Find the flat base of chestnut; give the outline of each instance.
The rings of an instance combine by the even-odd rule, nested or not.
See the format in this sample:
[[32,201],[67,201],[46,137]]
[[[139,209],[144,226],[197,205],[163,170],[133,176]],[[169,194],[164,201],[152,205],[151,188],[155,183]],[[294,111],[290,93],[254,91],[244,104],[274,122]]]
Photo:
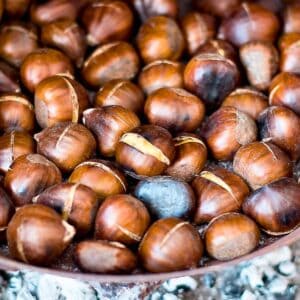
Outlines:
[[117,275],[82,273],[74,263],[72,259],[72,251],[75,245],[74,243],[66,250],[62,258],[49,268],[30,265],[13,260],[9,256],[7,245],[0,245],[0,269],[9,271],[28,270],[76,279],[84,281],[93,281],[101,283],[133,283],[165,280],[176,277],[200,275],[210,272],[219,271],[223,268],[231,266],[241,262],[246,261],[265,254],[274,250],[277,248],[290,244],[300,239],[300,227],[288,235],[280,237],[272,237],[265,235],[262,237],[259,248],[255,251],[249,254],[227,262],[221,262],[205,257],[201,260],[199,268],[175,272],[153,274],[155,273],[146,273],[138,270],[135,274]]

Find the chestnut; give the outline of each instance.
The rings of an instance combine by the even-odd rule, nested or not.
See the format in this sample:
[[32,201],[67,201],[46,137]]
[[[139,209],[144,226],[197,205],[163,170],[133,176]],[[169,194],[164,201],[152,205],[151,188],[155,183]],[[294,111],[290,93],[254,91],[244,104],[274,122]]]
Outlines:
[[188,133],[181,133],[173,139],[176,151],[176,154],[173,163],[166,169],[165,174],[181,180],[189,182],[201,171],[206,163],[207,159],[207,149],[205,143],[199,138],[196,135]]
[[88,241],[82,241],[76,246],[74,254],[74,258],[77,264],[82,270],[86,272],[99,273],[110,273],[114,274],[123,273],[129,273],[133,271],[137,266],[137,259],[133,252],[126,247],[122,244],[117,242],[104,241],[96,240],[98,241],[90,240]]
[[43,44],[50,47],[57,48],[63,52],[73,61],[74,61],[77,67],[81,67],[83,62],[87,46],[85,34],[84,30],[75,22],[71,20],[59,20],[42,26],[41,39]]
[[182,17],[181,24],[182,28],[186,41],[187,49],[190,55],[194,55],[197,52],[198,48],[214,37],[216,34],[216,23],[215,19],[211,15],[195,12],[191,12]]
[[269,10],[258,4],[254,3],[244,2],[240,6],[234,13],[231,17],[226,19],[222,22],[220,27],[218,36],[219,38],[227,40],[237,46],[240,46],[248,42],[255,41],[274,42],[280,27],[279,21],[275,14]]
[[21,79],[26,88],[33,93],[36,87],[39,82],[48,77],[56,74],[61,73],[73,74],[74,70],[72,65],[70,59],[60,51],[48,48],[41,48],[27,55],[22,64],[20,70]]
[[114,241],[123,243],[129,245],[135,244],[140,242],[150,223],[150,217],[146,208],[142,202],[132,196],[123,194],[120,194],[107,197],[98,210],[95,222],[95,238],[98,239]]
[[102,86],[96,95],[94,103],[96,107],[108,106],[117,105],[123,107],[136,113],[140,113],[142,111],[144,104],[144,96],[139,86],[127,80],[111,80]]
[[279,55],[276,49],[272,44],[267,42],[256,41],[244,44],[240,49],[240,55],[241,61],[247,73],[247,77],[251,85],[259,90],[266,90],[269,88],[271,81],[273,77],[276,73],[278,69],[279,63]]
[[251,219],[244,215],[237,213],[226,213],[212,220],[205,231],[205,243],[206,249],[209,255],[217,260],[224,261],[230,260],[247,254],[253,250],[259,245],[260,233],[258,226]]
[[279,39],[278,43],[278,47],[281,52],[281,56],[283,56],[284,50],[288,48],[291,45],[295,43],[300,40],[300,32],[292,32],[290,33],[286,33],[282,35]]
[[24,131],[33,132],[35,124],[34,114],[34,110],[33,106],[26,96],[21,94],[13,93],[5,93],[0,96],[0,130],[7,132],[14,130],[20,131]]
[[269,10],[278,15],[280,15],[282,12],[284,8],[285,3],[284,2],[286,1],[278,0],[254,0],[254,2],[259,4],[265,8]]
[[235,155],[233,163],[234,172],[244,178],[253,189],[257,189],[264,185],[283,177],[288,177],[292,175],[292,164],[287,154],[277,146],[269,142],[254,142],[240,148]]
[[80,183],[89,187],[96,192],[98,199],[102,200],[109,196],[126,192],[127,188],[127,184],[126,179],[123,173],[119,170],[115,164],[111,162],[98,159],[93,159],[84,162],[78,165],[71,174],[68,181],[74,183]]
[[61,174],[58,168],[50,161],[44,157],[38,154],[29,154],[18,157],[12,164],[8,170],[4,178],[4,186],[9,195],[10,195],[15,206],[22,206],[31,202],[33,197],[37,195],[50,186],[60,183],[62,180]]
[[101,108],[91,108],[83,112],[83,122],[85,126],[93,132],[97,140],[98,149],[101,155],[108,157],[114,156],[116,149],[117,144],[122,135],[127,132],[132,130],[140,125],[140,121],[135,113],[120,106],[108,106]]
[[174,61],[178,60],[181,56],[185,47],[185,43],[183,35],[179,27],[176,22],[172,19],[168,17],[164,16],[156,16],[148,18],[140,28],[137,37],[137,45],[139,49],[141,56],[145,63],[149,63],[156,60],[160,60],[165,59]]
[[37,32],[36,28],[31,25],[27,23],[17,22],[10,22],[10,23],[2,25],[0,31],[0,54],[1,58],[5,60],[12,65],[16,67],[19,67],[26,56],[38,48],[38,41]]
[[203,103],[199,98],[183,89],[177,88],[162,88],[149,95],[145,103],[144,112],[150,124],[158,125],[167,129],[173,132],[184,131],[191,132],[199,127],[205,115],[205,107]]
[[195,56],[189,61],[184,70],[184,84],[186,89],[195,94],[202,100],[203,100],[209,110],[213,109],[219,106],[226,96],[235,89],[239,81],[240,74],[236,64],[223,56],[218,54],[203,53]]
[[1,60],[0,61],[0,93],[9,93],[9,92],[13,93],[17,93],[21,92],[20,82],[19,77],[19,73],[15,69],[5,62]]
[[105,43],[123,40],[127,40],[130,36],[133,26],[134,19],[133,18],[133,14],[131,10],[125,2],[112,0],[113,1],[105,0],[96,0],[89,3],[84,10],[82,17],[82,22],[86,30],[87,34],[87,41],[90,46],[94,46]]
[[52,161],[64,172],[70,172],[80,163],[90,158],[94,154],[96,147],[96,142],[91,132],[83,125],[70,122],[61,122],[63,123],[58,123],[50,127],[46,128],[39,133],[34,135],[34,137],[37,142],[37,152],[45,156]]
[[32,154],[35,152],[35,143],[31,135],[25,132],[19,132],[13,131],[0,136],[0,172],[5,174],[9,169],[10,166],[14,160],[23,155]]
[[248,115],[240,111],[233,107],[225,106],[213,113],[208,119],[204,125],[203,129],[203,135],[214,158],[218,160],[231,160],[236,152],[241,146],[246,145],[256,140],[257,134],[257,128],[254,120]]
[[165,176],[154,176],[139,182],[134,191],[134,195],[144,203],[154,217],[159,219],[163,218],[174,217],[185,219],[189,218],[194,213],[195,205],[195,196],[190,186],[186,183],[177,179]]
[[171,134],[164,128],[154,125],[143,125],[123,135],[122,136],[117,145],[115,157],[117,162],[124,168],[133,172],[139,175],[152,176],[162,174],[172,162],[175,154],[175,149]]
[[135,77],[138,72],[139,68],[139,58],[133,46],[128,43],[124,42],[113,42],[99,47],[91,54],[83,64],[82,73],[83,79],[93,88],[98,88],[106,83],[111,80],[118,79],[125,79],[129,80]]
[[266,185],[255,191],[243,204],[243,211],[258,223],[264,231],[271,235],[280,235],[289,233],[299,226],[300,222],[300,215],[299,211],[300,207],[299,195],[300,191],[300,186],[293,178],[283,178]]
[[293,161],[297,161],[300,157],[300,118],[291,110],[285,107],[271,106],[263,112],[260,116],[258,120],[260,129],[260,133],[261,137],[264,141],[269,141],[275,144],[288,153]]
[[5,14],[9,16],[10,17],[14,18],[18,17],[19,18],[23,16],[26,12],[29,7],[30,3],[31,5],[32,0],[4,0],[5,4],[4,3]]
[[11,201],[11,200],[5,191],[1,186],[0,188],[0,241],[4,241],[6,238],[6,230],[10,220],[15,212],[15,209]]
[[166,60],[157,60],[145,66],[141,71],[138,79],[140,87],[143,89],[144,93],[148,95],[157,90],[164,87],[183,88],[183,64],[179,62],[175,62]]
[[192,186],[196,194],[197,201],[196,208],[196,212],[194,216],[194,221],[196,224],[200,224],[208,222],[214,218],[224,213],[240,211],[243,202],[250,193],[250,191],[247,185],[241,177],[223,168],[218,167],[214,167],[201,172],[192,182]]
[[146,233],[139,247],[139,257],[143,266],[147,271],[156,273],[177,271],[192,268],[196,268],[198,265],[203,253],[203,245],[198,232],[190,223],[181,220],[177,218],[167,218],[159,220],[152,224],[148,231]]
[[66,247],[69,245],[75,233],[75,228],[64,221],[55,211],[48,207],[36,204],[34,205],[27,205],[21,208],[19,208],[8,225],[7,234],[7,238],[10,255],[15,258],[29,264],[40,265],[49,265],[61,256]]
[[245,113],[249,115],[253,119],[257,120],[261,112],[268,107],[268,98],[261,92],[257,90],[252,88],[245,87],[243,88],[238,88],[228,95],[222,103],[222,106],[230,106],[234,107],[240,111]]
[[35,109],[35,114],[38,124],[43,128],[49,127],[57,123],[62,122],[71,121],[74,123],[79,123],[83,111],[88,108],[89,104],[88,94],[84,87],[78,82],[68,75],[54,75],[44,79],[36,86],[34,95]]
[[52,208],[60,214],[64,220],[68,222],[76,228],[76,235],[83,236],[90,232],[93,227],[98,207],[98,202],[96,193],[87,186],[77,183],[62,183],[49,187],[40,194],[33,198],[31,202],[44,205]]
[[300,4],[295,1],[294,2],[296,3],[291,3],[285,6],[284,15],[283,29],[285,33],[300,33]]

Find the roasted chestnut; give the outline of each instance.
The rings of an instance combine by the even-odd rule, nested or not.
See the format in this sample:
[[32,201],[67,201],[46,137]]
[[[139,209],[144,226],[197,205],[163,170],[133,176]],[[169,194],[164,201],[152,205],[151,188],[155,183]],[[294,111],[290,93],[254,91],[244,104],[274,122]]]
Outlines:
[[96,147],[96,142],[91,132],[83,125],[69,122],[61,122],[45,129],[39,133],[34,135],[34,137],[37,142],[37,152],[45,156],[52,161],[64,172],[70,172],[80,163],[90,158],[94,154]]
[[258,226],[251,219],[244,215],[237,213],[226,213],[212,220],[205,231],[205,244],[208,254],[215,259],[223,261],[230,260],[242,256],[252,251],[259,245],[260,233]]
[[151,63],[145,66],[141,71],[139,75],[139,84],[143,91],[148,95],[157,90],[164,87],[183,88],[183,64],[179,62],[175,62],[166,60],[159,60]]
[[297,1],[293,1],[296,3],[291,3],[286,6],[284,12],[284,16],[283,29],[285,33],[300,33],[300,6],[299,1],[297,4]]
[[82,163],[77,166],[69,177],[68,181],[74,183],[80,183],[85,185],[89,187],[96,192],[98,199],[102,200],[109,196],[126,192],[127,188],[127,184],[126,179],[123,173],[111,162],[98,159],[93,159]]
[[105,240],[115,241],[130,245],[135,244],[140,242],[150,223],[150,217],[146,208],[142,202],[132,196],[123,194],[108,196],[101,205],[98,211],[95,222],[95,238]]
[[195,205],[195,197],[192,189],[187,183],[170,177],[162,176],[156,176],[140,181],[134,191],[135,196],[143,202],[147,207],[152,215],[156,218],[162,219],[160,218],[176,217],[186,219],[194,213]]
[[37,196],[32,199],[33,204],[34,203],[45,205],[54,209],[62,216],[62,219],[68,222],[75,227],[77,236],[84,236],[93,228],[98,206],[98,202],[96,193],[86,186],[78,183],[61,183],[50,187]]
[[210,116],[202,129],[203,135],[214,158],[218,160],[231,160],[236,152],[241,146],[246,145],[256,140],[257,134],[257,128],[254,120],[249,116],[233,107],[222,107]]
[[135,77],[139,69],[139,58],[134,48],[129,44],[125,42],[113,42],[99,47],[92,53],[84,63],[82,70],[82,75],[84,79],[90,86],[94,88],[98,88],[106,83],[111,80],[116,79],[131,79]]
[[228,95],[223,102],[221,106],[230,106],[234,107],[240,111],[246,113],[252,118],[256,120],[261,112],[268,107],[268,98],[262,93],[252,88],[244,87],[246,88],[238,88]]
[[198,128],[204,118],[205,112],[205,107],[203,103],[199,98],[183,89],[177,88],[162,88],[149,95],[145,103],[144,112],[150,124],[158,125],[167,129],[172,132],[184,131],[191,132]]
[[81,242],[77,245],[74,254],[74,258],[76,262],[81,269],[86,272],[99,273],[129,273],[133,271],[137,265],[137,259],[133,252],[127,248],[122,244],[117,242],[103,241],[98,240],[98,241],[91,240]]
[[20,156],[28,154],[31,154],[35,152],[35,143],[31,135],[25,132],[19,132],[14,131],[5,134],[0,137],[0,172],[5,173],[7,172],[10,166],[13,162],[16,159]]
[[33,93],[36,87],[39,82],[48,77],[59,73],[68,74],[72,75],[74,71],[73,67],[69,58],[60,51],[48,48],[41,48],[27,55],[22,64],[20,70],[21,79],[26,88]]
[[7,238],[10,255],[15,258],[29,264],[40,265],[48,265],[56,260],[70,243],[75,233],[75,228],[64,221],[55,211],[48,207],[36,204],[37,205],[27,205],[21,208],[19,208],[8,225],[7,234]]
[[21,131],[25,131],[32,132],[34,128],[35,124],[34,115],[34,111],[33,106],[25,96],[21,94],[10,93],[0,95],[0,130],[8,132],[14,130]]
[[130,9],[126,3],[122,1],[108,0],[96,0],[89,3],[84,10],[82,17],[82,22],[87,32],[87,41],[89,45],[93,46],[110,42],[118,41],[123,40],[127,40],[130,36],[132,30],[133,24],[133,14]]
[[280,27],[279,21],[275,14],[269,10],[258,4],[247,2],[243,2],[240,6],[234,13],[231,17],[224,20],[221,25],[219,29],[219,38],[227,40],[237,46],[240,46],[248,42],[255,41],[274,42]]
[[2,241],[6,239],[6,230],[8,225],[11,218],[15,212],[15,209],[10,199],[5,191],[1,186],[0,188],[0,241]]
[[96,137],[97,141],[98,149],[101,155],[108,157],[114,156],[117,144],[119,140],[123,134],[132,130],[140,125],[140,121],[135,113],[120,106],[107,106],[102,108],[91,108],[84,111],[83,116],[83,122],[85,126],[93,132]]
[[255,142],[244,146],[239,149],[234,157],[233,164],[234,171],[246,180],[253,189],[258,189],[264,185],[283,177],[288,177],[292,175],[292,164],[286,153],[274,144],[269,142]]
[[196,212],[194,217],[194,221],[196,224],[200,224],[208,222],[214,218],[224,213],[241,211],[240,210],[245,199],[249,195],[250,191],[247,185],[241,177],[223,168],[216,167],[203,171],[193,180],[192,185],[197,197]]
[[193,268],[196,268],[203,253],[203,245],[197,230],[189,223],[176,218],[168,218],[159,220],[152,224],[146,233],[139,247],[139,256],[142,264],[145,269],[150,272],[169,272]]
[[4,0],[5,4],[4,3],[5,14],[13,18],[19,17],[19,18],[23,16],[26,12],[29,7],[30,3],[31,5],[32,0]]
[[22,206],[31,202],[33,197],[37,195],[50,186],[60,183],[62,180],[61,174],[58,168],[50,161],[44,157],[38,154],[29,154],[18,157],[11,165],[4,178],[4,186],[9,195],[10,195],[15,206]]
[[164,16],[156,16],[148,18],[140,28],[137,37],[137,45],[139,49],[142,59],[147,63],[154,62],[152,61],[165,59],[174,61],[178,60],[181,56],[183,52],[185,45],[184,37],[177,24],[174,20],[168,17]]
[[60,122],[72,121],[74,124],[79,122],[83,111],[89,106],[89,101],[87,92],[81,84],[68,75],[56,75],[45,78],[36,86],[34,98],[35,102],[35,115],[39,125],[43,128],[49,127]]
[[77,67],[81,67],[83,62],[87,46],[85,34],[84,30],[75,22],[67,19],[68,20],[63,20],[57,21],[47,24],[42,27],[41,38],[42,43],[47,46],[57,48],[63,52],[73,61],[74,61]]
[[94,105],[99,107],[117,105],[123,107],[136,113],[140,113],[142,111],[144,104],[144,96],[139,86],[127,80],[111,80],[102,86],[96,95]]
[[123,135],[122,136],[117,145],[116,152],[116,160],[121,166],[130,171],[132,171],[139,175],[152,176],[162,174],[172,162],[175,154],[175,149],[171,134],[165,129],[161,127],[153,125],[143,125]]
[[196,135],[188,133],[182,133],[173,139],[176,151],[176,154],[173,162],[164,173],[168,175],[188,182],[192,180],[203,168],[206,163],[207,157],[207,149],[205,143],[199,138]]
[[3,93],[11,92],[12,93],[17,93],[21,92],[20,82],[19,77],[19,73],[12,67],[3,61],[0,60],[0,92]]

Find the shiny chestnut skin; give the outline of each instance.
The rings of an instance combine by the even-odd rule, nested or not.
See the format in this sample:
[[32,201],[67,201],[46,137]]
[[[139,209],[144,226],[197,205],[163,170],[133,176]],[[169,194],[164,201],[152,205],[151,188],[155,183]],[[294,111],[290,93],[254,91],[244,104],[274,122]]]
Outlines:
[[5,4],[4,3],[5,15],[7,15],[13,18],[19,18],[23,16],[26,12],[29,7],[30,3],[31,5],[32,0],[4,0]]
[[300,4],[295,1],[295,3],[293,3],[286,5],[284,12],[284,16],[283,29],[285,33],[300,33]]
[[138,82],[139,80],[139,86],[143,89],[144,93],[148,95],[157,90],[164,87],[183,88],[183,68],[184,70],[183,64],[179,62],[175,62],[167,60],[157,60],[145,66],[141,71],[139,75]]
[[198,48],[214,37],[216,34],[216,23],[215,19],[211,15],[195,12],[190,12],[184,16],[181,20],[181,25],[183,33],[185,37],[187,49],[190,55],[194,55],[197,52]]
[[246,43],[251,41],[255,41],[274,42],[276,37],[279,30],[279,21],[275,14],[270,11],[262,6],[258,4],[254,3],[250,3],[244,2],[240,6],[231,17],[224,20],[219,28],[219,32],[218,36],[219,38],[227,40],[237,46],[240,46]]
[[264,185],[283,177],[288,177],[292,175],[292,164],[287,154],[277,146],[269,142],[254,142],[240,148],[235,155],[233,163],[234,172],[244,178],[251,187],[253,189],[257,189]]
[[177,88],[162,88],[150,94],[146,100],[144,108],[144,112],[150,124],[158,125],[167,129],[172,132],[177,132],[184,131],[191,132],[199,127],[205,115],[205,107],[202,101],[196,96],[183,89]]
[[74,183],[80,183],[89,187],[96,192],[98,199],[102,200],[109,196],[118,194],[125,193],[127,189],[127,184],[126,179],[124,175],[115,164],[109,161],[102,160],[98,159],[93,159],[84,162],[78,165],[71,174],[68,181]]
[[18,157],[11,165],[4,178],[4,186],[7,192],[16,206],[22,206],[31,202],[33,197],[37,195],[50,186],[60,183],[62,180],[61,174],[58,168],[50,161],[44,157],[38,154],[29,154]]
[[34,95],[35,114],[38,124],[43,128],[49,127],[60,122],[72,121],[73,123],[77,123],[80,121],[83,111],[89,107],[89,101],[87,92],[84,87],[70,76],[66,75],[55,75],[43,79],[36,87]]
[[263,112],[260,116],[258,120],[260,129],[260,134],[261,138],[265,141],[269,141],[275,144],[288,153],[293,161],[297,161],[300,157],[300,118],[291,110],[285,107],[271,106]]
[[95,135],[97,142],[98,149],[101,155],[108,157],[114,156],[116,149],[117,144],[122,135],[127,132],[132,130],[140,125],[140,121],[136,114],[133,112],[120,106],[107,106],[100,108],[91,108],[84,111],[83,116],[83,122],[86,127]]
[[10,165],[12,164],[14,160],[23,155],[31,154],[35,153],[35,143],[31,135],[25,132],[12,131],[12,132],[4,134],[5,135],[0,136],[0,173],[6,173],[9,169]]
[[34,109],[32,104],[27,97],[21,94],[13,93],[5,93],[0,96],[0,130],[5,132],[9,132],[13,130],[22,131],[27,131],[31,133],[34,129],[35,124],[34,113]]
[[85,54],[87,47],[86,39],[84,30],[75,22],[67,19],[68,20],[61,20],[52,22],[43,26],[42,27],[41,36],[41,40],[43,44],[49,47],[57,48],[63,52],[75,63],[77,67],[81,67],[82,63],[83,63]]
[[263,93],[256,90],[256,89],[245,87],[243,88],[238,88],[228,95],[222,103],[222,106],[230,106],[234,107],[240,111],[246,113],[252,118],[256,120],[261,112],[268,107],[268,98]]
[[171,134],[164,128],[154,125],[143,125],[129,132],[124,134],[119,141],[117,145],[115,157],[117,162],[124,168],[137,174],[138,175],[153,176],[162,174],[172,162],[175,154],[175,149]]
[[75,233],[74,227],[63,221],[59,215],[51,208],[41,205],[36,204],[34,205],[27,205],[21,208],[19,208],[8,225],[7,234],[7,238],[10,255],[15,258],[29,264],[40,265],[49,265],[57,259],[58,259],[67,246],[69,245]]
[[137,46],[139,50],[141,56],[145,63],[149,63],[156,60],[160,60],[164,59],[174,61],[178,60],[181,56],[185,47],[185,43],[183,35],[179,27],[176,22],[172,19],[168,17],[162,16],[156,16],[148,18],[140,28],[137,37]]
[[60,51],[48,48],[41,48],[27,55],[23,61],[20,69],[20,73],[21,79],[26,88],[33,93],[38,83],[47,77],[60,73],[65,73],[73,75],[74,71],[73,67],[69,58]]
[[208,110],[216,108],[227,95],[235,89],[239,81],[240,74],[236,64],[232,61],[219,54],[203,53],[195,56],[189,61],[184,70],[184,85],[186,89],[195,94],[204,101]]
[[144,96],[139,86],[135,84],[128,80],[120,80],[112,80],[103,85],[99,90],[96,95],[94,103],[95,107],[102,107],[116,105],[121,106],[136,113],[140,113],[142,111],[144,104]]
[[0,92],[3,93],[17,93],[21,92],[21,89],[19,75],[18,71],[5,62],[1,60],[0,61]]
[[64,172],[70,172],[80,163],[90,158],[94,154],[96,147],[96,142],[91,132],[83,125],[70,122],[61,122],[63,123],[58,123],[50,127],[46,128],[39,133],[34,135],[34,137],[37,142],[37,152],[45,156],[52,161]]
[[188,182],[192,180],[203,168],[206,163],[207,159],[207,149],[205,143],[198,137],[195,134],[187,133],[178,134],[174,139],[173,138],[176,151],[176,154],[173,163],[166,169],[165,174]]
[[6,238],[6,230],[10,220],[15,212],[15,210],[14,206],[11,201],[11,200],[5,191],[1,186],[0,189],[0,241],[5,240]]
[[194,217],[194,221],[196,224],[200,224],[208,222],[214,218],[224,213],[240,211],[243,203],[248,195],[250,194],[250,190],[244,180],[239,176],[223,168],[216,167],[214,168],[210,168],[200,173],[198,177],[197,175],[191,184],[196,194],[197,201],[196,208],[196,212]]
[[190,223],[181,220],[177,218],[167,218],[159,220],[152,224],[146,233],[139,247],[139,257],[143,266],[147,271],[156,273],[177,271],[187,269],[196,268],[203,253],[203,245],[198,232]]
[[233,107],[222,107],[210,116],[204,125],[202,132],[208,147],[215,159],[220,160],[231,160],[236,152],[241,146],[246,145],[256,140],[257,134],[257,128],[254,120],[249,116]]
[[118,79],[130,80],[135,77],[139,69],[139,58],[133,46],[128,43],[124,42],[112,42],[99,47],[91,54],[83,64],[82,73],[83,79],[93,88],[98,88],[106,83],[111,80]]
[[37,31],[35,27],[30,24],[19,22],[10,22],[1,26],[0,33],[0,56],[9,63],[15,67],[19,67],[26,56],[38,48],[38,40]]
[[289,48],[289,46],[296,42],[300,40],[300,32],[292,32],[290,33],[286,33],[281,35],[278,41],[278,47],[281,52],[281,56],[283,56],[284,52],[284,50]]
[[129,245],[135,244],[140,242],[150,223],[150,216],[144,204],[133,196],[122,194],[107,197],[98,210],[95,222],[95,237],[98,241],[99,239],[120,242]]
[[205,243],[206,249],[209,255],[214,258],[221,261],[227,261],[244,255],[254,250],[259,245],[260,233],[259,229],[255,222],[246,216],[238,213],[226,213],[212,220],[205,231]]
[[130,37],[133,26],[134,19],[132,11],[126,3],[122,1],[97,0],[89,3],[85,8],[81,18],[83,24],[87,33],[87,41],[90,46],[94,46],[105,43],[123,40],[126,40]]
[[251,85],[259,90],[267,90],[271,83],[272,78],[276,73],[278,69],[279,65],[279,55],[276,48],[272,44],[267,42],[256,41],[244,44],[240,49],[240,58],[243,65],[246,71],[248,79]]
[[86,272],[99,273],[108,273],[112,274],[125,273],[129,273],[133,271],[137,266],[137,259],[133,252],[126,247],[122,244],[117,242],[104,241],[98,240],[88,240],[80,242],[76,247],[74,254],[74,258],[76,262],[80,269]]
[[65,182],[52,186],[48,188],[40,194],[33,198],[33,203],[40,204],[50,207],[62,216],[62,219],[74,226],[76,230],[76,235],[81,237],[86,235],[93,227],[99,203],[95,192],[88,187],[84,185],[76,183],[67,183]]
[[261,226],[263,230],[272,235],[280,235],[289,233],[299,226],[300,222],[300,212],[299,214],[300,204],[299,196],[300,190],[300,186],[293,178],[283,178],[270,183],[255,191],[243,204],[243,211],[253,219]]

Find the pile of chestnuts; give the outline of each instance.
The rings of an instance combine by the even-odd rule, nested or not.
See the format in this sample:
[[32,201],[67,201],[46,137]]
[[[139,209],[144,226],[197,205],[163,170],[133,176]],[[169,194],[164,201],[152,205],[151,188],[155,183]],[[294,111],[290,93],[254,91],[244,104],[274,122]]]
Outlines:
[[199,0],[187,1],[165,0],[0,0],[0,240],[4,247],[8,246],[10,257],[29,264],[51,267],[67,254],[73,258],[74,265],[84,272],[113,273],[169,272],[201,267],[205,260],[228,261],[247,254],[263,245],[262,237],[287,235],[300,225],[300,185],[298,181],[300,144],[300,0]]

